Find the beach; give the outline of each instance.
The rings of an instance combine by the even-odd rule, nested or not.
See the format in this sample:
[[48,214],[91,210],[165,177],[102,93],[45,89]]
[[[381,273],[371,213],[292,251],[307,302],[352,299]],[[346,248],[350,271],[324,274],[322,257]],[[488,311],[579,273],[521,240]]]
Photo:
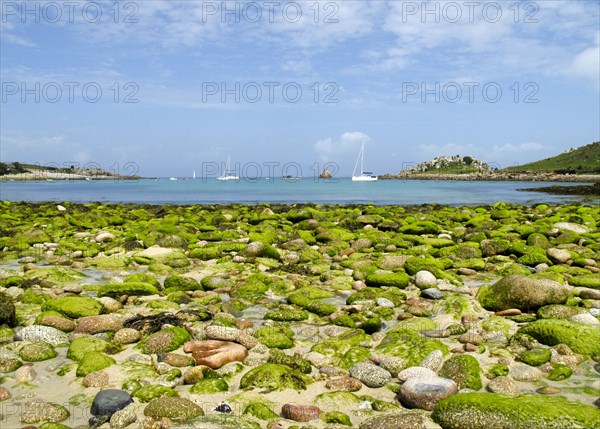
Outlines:
[[[598,205],[568,204],[446,206],[302,205],[187,205],[32,203],[6,202],[1,203],[0,316],[0,409],[2,427],[19,427],[29,424],[42,428],[127,427],[154,428],[180,427],[271,428],[316,427],[485,428],[494,422],[510,429],[533,423],[540,428],[598,427],[600,317],[599,211]],[[123,407],[106,411],[102,396],[114,394]]]

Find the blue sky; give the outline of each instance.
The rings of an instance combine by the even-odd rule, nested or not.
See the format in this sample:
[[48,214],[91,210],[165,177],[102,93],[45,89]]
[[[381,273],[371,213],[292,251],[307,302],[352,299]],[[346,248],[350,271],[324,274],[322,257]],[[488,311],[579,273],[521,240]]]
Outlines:
[[20,2],[2,0],[1,55],[2,99],[0,160],[91,166],[122,170],[133,163],[139,174],[151,176],[190,175],[194,168],[199,176],[230,157],[240,168],[259,165],[264,176],[279,175],[285,165],[300,165],[302,174],[308,177],[327,163],[342,176],[350,176],[362,141],[366,142],[366,167],[381,175],[441,155],[471,155],[497,166],[507,166],[555,155],[565,150],[600,140],[600,27],[600,1],[475,2],[345,1],[253,2],[149,1],[97,2],[28,2],[26,11]]

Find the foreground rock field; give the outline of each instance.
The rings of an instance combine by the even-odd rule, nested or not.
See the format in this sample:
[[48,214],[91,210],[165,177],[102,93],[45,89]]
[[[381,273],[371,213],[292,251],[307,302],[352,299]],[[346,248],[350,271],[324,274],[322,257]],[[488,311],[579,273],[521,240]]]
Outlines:
[[522,207],[499,203],[491,207],[395,206],[176,206],[0,203],[0,428],[215,428],[508,429],[600,429],[600,207],[579,205]]

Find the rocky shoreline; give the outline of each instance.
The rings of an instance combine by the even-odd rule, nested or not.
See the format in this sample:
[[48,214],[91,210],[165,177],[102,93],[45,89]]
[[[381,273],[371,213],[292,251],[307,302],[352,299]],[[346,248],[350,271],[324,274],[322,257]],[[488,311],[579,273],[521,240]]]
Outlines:
[[397,175],[387,174],[379,176],[379,180],[419,180],[460,181],[502,181],[525,182],[562,182],[591,183],[600,182],[600,175],[584,174],[580,175],[549,173],[521,173],[511,172],[491,171],[489,172],[461,174],[431,173],[402,173]]
[[84,171],[71,173],[57,172],[49,170],[41,170],[37,171],[14,174],[9,174],[0,176],[0,182],[5,181],[49,181],[88,180],[140,180],[142,177],[135,175],[124,176],[107,172],[99,173],[94,173],[86,172]]
[[0,202],[0,426],[48,429],[83,428],[251,428],[472,429],[536,427],[541,429],[600,428],[600,207],[579,204],[523,206],[501,203],[485,207],[265,205],[181,206],[27,203]]

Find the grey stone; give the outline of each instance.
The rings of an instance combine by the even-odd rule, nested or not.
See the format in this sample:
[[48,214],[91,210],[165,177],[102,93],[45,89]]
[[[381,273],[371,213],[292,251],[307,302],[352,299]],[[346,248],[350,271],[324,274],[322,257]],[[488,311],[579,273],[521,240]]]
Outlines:
[[411,378],[429,378],[438,376],[435,372],[430,369],[419,366],[411,367],[405,369],[398,373],[397,377],[400,381],[404,382]]
[[423,359],[419,365],[421,367],[427,368],[435,372],[439,371],[443,363],[443,352],[440,350],[433,350]]
[[420,270],[422,271],[417,272],[415,276],[415,285],[421,289],[425,289],[437,285],[437,280],[435,276],[430,272],[425,270]]
[[386,370],[370,363],[361,362],[351,367],[349,371],[350,376],[357,379],[367,386],[372,388],[381,387],[388,383],[391,378],[391,374]]
[[515,363],[509,367],[509,372],[513,379],[517,381],[524,381],[531,382],[540,380],[544,374],[538,369],[530,366],[526,364],[519,363]]
[[510,394],[516,394],[520,392],[513,378],[509,376],[499,376],[490,381],[490,382],[487,386],[487,390],[493,393]]
[[361,429],[426,429],[424,417],[416,412],[407,412],[403,413],[398,413],[379,416],[371,417],[362,422],[359,427]]
[[33,325],[22,328],[16,335],[15,338],[19,340],[35,342],[43,341],[48,343],[55,347],[62,344],[69,344],[69,337],[63,332],[53,327],[40,325]]
[[458,392],[457,384],[451,380],[439,377],[432,377],[420,378],[414,377],[408,379],[401,387],[398,397],[405,406],[433,411],[439,401]]
[[445,295],[442,291],[436,288],[429,288],[422,290],[420,295],[422,298],[426,298],[436,300],[442,299]]

